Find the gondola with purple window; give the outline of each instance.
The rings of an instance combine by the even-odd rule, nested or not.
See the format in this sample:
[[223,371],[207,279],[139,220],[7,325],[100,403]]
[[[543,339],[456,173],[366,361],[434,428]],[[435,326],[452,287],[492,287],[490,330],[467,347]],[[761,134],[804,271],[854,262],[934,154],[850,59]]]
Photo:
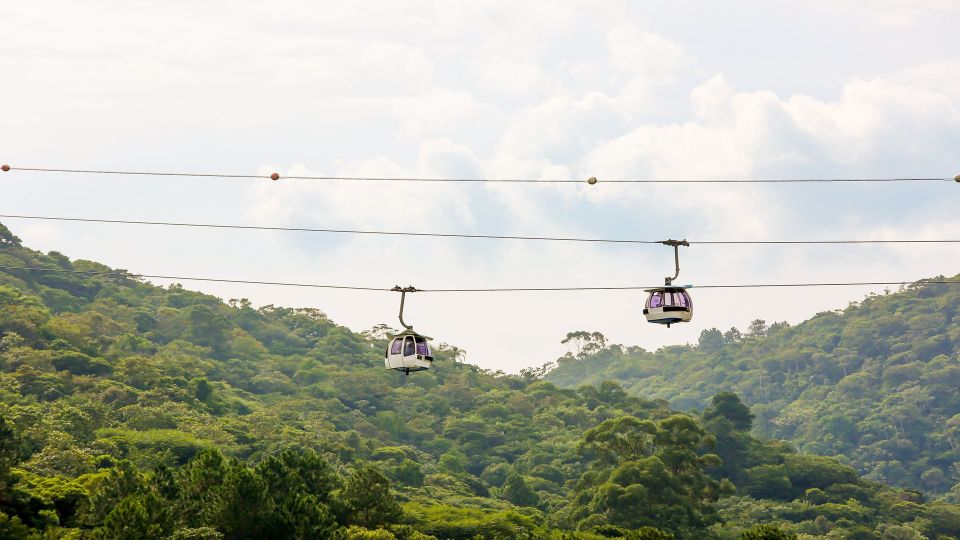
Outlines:
[[676,271],[674,277],[665,277],[665,286],[661,288],[645,289],[648,295],[643,312],[648,322],[659,324],[665,324],[668,328],[674,323],[688,322],[692,319],[693,311],[692,300],[685,287],[673,285],[673,281],[679,276],[679,246],[690,246],[686,240],[665,240],[663,244],[674,247]]
[[397,286],[392,289],[401,293],[401,299],[399,319],[405,330],[395,335],[389,335],[390,340],[385,353],[385,368],[401,371],[408,375],[413,371],[420,371],[429,369],[432,365],[433,359],[429,345],[430,337],[421,335],[414,331],[412,326],[405,323],[403,319],[403,311],[406,293],[418,291],[413,286],[404,288]]

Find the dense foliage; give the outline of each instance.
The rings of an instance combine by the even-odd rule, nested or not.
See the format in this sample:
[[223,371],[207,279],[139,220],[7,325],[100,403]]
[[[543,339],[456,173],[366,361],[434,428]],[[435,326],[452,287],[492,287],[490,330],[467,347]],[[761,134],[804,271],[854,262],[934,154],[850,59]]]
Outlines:
[[[734,394],[718,392],[701,414],[677,413],[661,402],[632,396],[614,382],[563,390],[531,371],[516,377],[487,372],[461,362],[456,347],[439,346],[434,369],[407,377],[383,369],[384,325],[359,335],[335,324],[317,309],[255,308],[244,300],[224,301],[177,286],[157,287],[91,262],[27,250],[8,229],[0,228],[0,538],[166,538],[170,539],[313,538],[376,539],[478,538],[661,539],[714,538],[945,538],[960,535],[960,507],[866,480],[835,459],[798,454],[785,444],[752,437],[753,416]],[[582,361],[611,352],[606,345],[587,350]]]
[[806,452],[838,457],[867,478],[936,495],[950,493],[951,501],[960,498],[960,329],[960,286],[920,282],[895,293],[872,295],[839,311],[822,313],[795,327],[756,320],[747,331],[706,329],[695,346],[669,346],[655,352],[597,344],[603,339],[582,331],[571,335],[587,351],[565,357],[546,379],[565,387],[616,380],[634,394],[665,399],[680,410],[701,409],[717,391],[736,391],[757,415],[756,432],[762,436],[787,440]]

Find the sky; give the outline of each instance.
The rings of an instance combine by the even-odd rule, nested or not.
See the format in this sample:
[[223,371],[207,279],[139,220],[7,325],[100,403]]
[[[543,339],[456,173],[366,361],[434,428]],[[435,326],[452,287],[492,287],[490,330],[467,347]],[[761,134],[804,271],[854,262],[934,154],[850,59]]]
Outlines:
[[[960,3],[950,0],[651,2],[614,1],[204,2],[0,2],[0,161],[18,167],[82,168],[251,174],[583,179],[596,175],[600,183],[535,185],[411,183],[401,184],[72,175],[13,171],[0,174],[0,214],[477,234],[585,236],[629,239],[750,240],[960,238],[960,183],[605,185],[603,179],[952,177],[960,172],[960,51],[955,42]],[[671,249],[656,245],[607,245],[332,235],[285,232],[204,230],[0,219],[29,246],[140,273],[383,287],[451,288],[657,285],[674,270]],[[549,362],[568,351],[560,342],[571,330],[601,331],[610,342],[653,350],[669,344],[695,343],[703,329],[745,327],[754,319],[798,323],[821,311],[840,309],[884,287],[694,290],[694,321],[668,328],[644,322],[642,292],[424,293],[409,296],[405,318],[418,331],[467,350],[467,362],[508,373]],[[868,246],[696,246],[682,249],[679,284],[714,284],[831,281],[897,281],[960,273],[960,244]],[[383,322],[397,328],[397,294],[186,282],[185,286],[227,298],[248,298],[256,304],[314,307],[358,332]]]

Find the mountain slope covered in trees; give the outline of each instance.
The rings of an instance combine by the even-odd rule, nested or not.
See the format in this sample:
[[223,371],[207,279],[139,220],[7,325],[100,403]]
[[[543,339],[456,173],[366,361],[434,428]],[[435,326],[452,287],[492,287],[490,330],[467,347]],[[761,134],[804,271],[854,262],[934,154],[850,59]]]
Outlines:
[[746,332],[703,330],[697,345],[665,347],[655,352],[606,346],[600,335],[581,332],[570,336],[583,350],[561,359],[545,379],[565,387],[616,380],[632,394],[668,400],[673,407],[683,410],[702,409],[719,390],[739,393],[757,417],[756,434],[787,440],[806,452],[838,457],[872,480],[917,489],[931,494],[960,493],[960,319],[960,285],[918,283],[894,292],[870,296],[841,310],[821,313],[796,327],[755,321]]
[[431,538],[681,539],[706,538],[950,538],[960,535],[960,507],[865,479],[835,459],[797,453],[784,443],[752,437],[753,416],[735,394],[719,392],[708,400],[702,414],[676,413],[665,401],[630,395],[614,381],[564,390],[530,371],[517,377],[491,373],[458,361],[456,347],[439,346],[434,369],[407,377],[383,369],[384,326],[359,334],[337,325],[316,309],[255,308],[243,299],[228,302],[178,286],[158,287],[98,264],[30,250],[0,224],[0,538],[154,538],[181,539],[316,538],[425,540]]

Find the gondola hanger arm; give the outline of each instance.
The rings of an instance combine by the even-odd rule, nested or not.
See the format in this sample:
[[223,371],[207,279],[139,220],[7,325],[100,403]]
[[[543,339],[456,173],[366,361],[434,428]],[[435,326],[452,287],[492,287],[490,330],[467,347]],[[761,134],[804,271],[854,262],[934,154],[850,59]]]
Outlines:
[[674,247],[675,257],[675,273],[673,277],[665,277],[665,286],[671,286],[673,281],[678,278],[680,269],[679,268],[679,246],[689,247],[689,242],[686,240],[677,240],[669,239],[667,240],[661,241],[662,244]]
[[390,290],[392,291],[401,293],[401,299],[399,313],[399,320],[402,326],[410,331],[413,328],[412,325],[408,325],[404,322],[403,317],[403,313],[405,301],[405,297],[406,293],[418,292],[418,289],[412,286],[405,287],[401,287],[397,285]]

